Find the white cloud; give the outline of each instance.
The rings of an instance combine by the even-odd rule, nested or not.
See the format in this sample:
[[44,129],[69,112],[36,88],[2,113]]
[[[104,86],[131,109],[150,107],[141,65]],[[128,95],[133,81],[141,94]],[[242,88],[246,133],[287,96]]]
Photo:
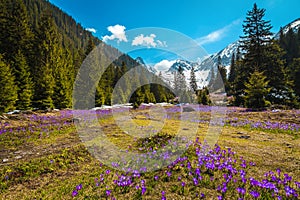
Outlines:
[[94,28],[86,28],[87,31],[94,33],[96,33],[98,31]]
[[134,38],[133,42],[132,40],[132,45],[135,46],[145,46],[150,48],[151,47],[156,47],[157,45],[155,41],[155,39],[156,35],[154,34],[149,35],[151,36],[145,36],[142,34]]
[[145,46],[149,48],[152,47],[166,47],[167,45],[166,46],[166,41],[155,40],[156,36],[155,34],[150,34],[149,36],[145,36],[142,34],[138,35],[140,36],[136,36],[132,42],[132,45],[135,46]]
[[163,60],[158,63],[154,65],[154,68],[158,71],[165,71],[169,70],[169,68],[177,61],[175,60],[173,61]]
[[110,33],[111,31],[111,35],[110,36],[108,35],[103,36],[102,39],[105,43],[106,42],[109,40],[115,40],[115,38],[118,42],[122,42],[122,41],[126,42],[128,41],[126,35],[125,31],[126,27],[121,25],[117,24],[118,25],[110,26],[107,28]]
[[196,40],[199,45],[202,45],[215,42],[220,40],[226,36],[226,35],[233,26],[240,24],[241,20],[239,19],[232,22],[232,23],[218,30],[214,31],[203,37],[197,38]]

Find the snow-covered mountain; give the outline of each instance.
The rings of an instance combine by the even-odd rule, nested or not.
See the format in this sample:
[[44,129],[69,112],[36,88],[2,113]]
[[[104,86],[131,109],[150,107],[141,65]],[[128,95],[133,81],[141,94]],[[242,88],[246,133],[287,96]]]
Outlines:
[[[282,30],[285,35],[289,30],[291,27],[295,33],[296,32],[299,30],[300,26],[300,18],[297,19],[283,27]],[[279,38],[280,32],[276,33],[278,34],[275,34],[274,38],[277,39]]]
[[[233,53],[237,54],[236,53],[240,45],[240,41],[235,41],[220,51],[216,53],[211,55],[205,59],[200,62],[200,61],[193,62],[184,60],[171,60],[173,61],[163,60],[153,66],[149,66],[144,63],[143,59],[139,57],[136,59],[140,64],[145,66],[149,71],[154,73],[158,75],[160,72],[164,80],[168,83],[172,84],[174,79],[174,73],[178,68],[180,66],[183,68],[187,83],[191,82],[189,81],[190,76],[190,71],[193,65],[195,70],[198,87],[201,88],[204,86],[207,86],[210,80],[212,68],[214,68],[214,72],[216,73],[218,60],[219,56],[221,59],[221,64],[226,67],[228,74],[230,69],[230,64]],[[300,18],[283,27],[283,33],[286,34],[291,27],[295,33],[300,29]],[[278,40],[280,32],[274,34],[274,38]]]
[[145,64],[144,60],[140,57],[137,57],[135,60],[136,62],[140,64],[140,65],[144,67],[150,72],[156,74],[158,71],[153,68],[152,66]]

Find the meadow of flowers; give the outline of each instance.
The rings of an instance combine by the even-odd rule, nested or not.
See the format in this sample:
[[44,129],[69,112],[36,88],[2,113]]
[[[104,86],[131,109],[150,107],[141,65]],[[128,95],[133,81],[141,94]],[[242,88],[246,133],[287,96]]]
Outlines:
[[[192,141],[185,141],[185,151],[176,158],[171,156],[174,150],[174,145],[181,145],[180,140],[187,140],[180,137],[174,141],[174,135],[158,131],[153,133],[150,137],[135,139],[133,144],[127,145],[142,154],[143,158],[135,158],[131,162],[140,161],[136,168],[131,168],[132,163],[114,161],[108,165],[101,162],[98,168],[100,174],[92,178],[94,183],[81,181],[70,183],[74,187],[67,192],[70,198],[109,199],[224,199],[299,199],[300,191],[300,180],[295,179],[292,175],[277,167],[272,170],[263,172],[264,176],[259,176],[252,172],[260,170],[253,161],[251,162],[234,152],[234,149],[216,145],[212,148],[198,138]],[[19,115],[18,120],[5,120],[0,121],[0,143],[3,147],[8,149],[12,148],[17,149],[30,142],[37,140],[41,142],[47,138],[63,134],[68,130],[75,132],[73,111],[66,110],[53,114],[36,114]],[[270,119],[249,118],[245,110],[238,108],[227,108],[227,115],[218,125],[248,130],[251,129],[272,133],[299,135],[300,124],[298,122],[269,120]],[[166,120],[180,120],[207,125],[211,123],[211,111],[216,108],[208,106],[194,106],[193,108],[199,115],[187,118],[179,117],[184,108],[177,106],[168,106],[162,118]],[[100,120],[105,119],[103,123],[111,122],[112,112],[124,112],[128,109],[119,108],[115,110],[109,109],[99,109],[94,111]],[[166,161],[167,165],[157,166],[156,170],[150,170],[146,167],[152,164],[153,159],[161,159]],[[152,120],[151,115],[145,112],[150,106],[143,106],[138,110],[129,112],[143,114],[147,120]],[[6,171],[4,177],[0,177],[2,182],[9,181]],[[296,110],[292,114],[298,116],[300,112]],[[1,157],[3,164],[6,157]],[[17,121],[22,120],[19,127]],[[51,159],[50,165],[56,161]],[[172,149],[168,146],[172,142]],[[158,150],[163,149],[163,154]],[[6,191],[4,187],[0,191]]]

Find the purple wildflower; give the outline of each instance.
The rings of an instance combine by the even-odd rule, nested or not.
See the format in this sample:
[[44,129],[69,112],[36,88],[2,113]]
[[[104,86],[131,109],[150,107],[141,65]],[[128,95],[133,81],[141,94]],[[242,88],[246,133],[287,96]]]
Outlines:
[[78,194],[77,190],[73,190],[72,195],[74,197],[78,195]]
[[260,195],[260,193],[256,191],[252,190],[254,191],[251,191],[250,193],[254,198],[258,198]]

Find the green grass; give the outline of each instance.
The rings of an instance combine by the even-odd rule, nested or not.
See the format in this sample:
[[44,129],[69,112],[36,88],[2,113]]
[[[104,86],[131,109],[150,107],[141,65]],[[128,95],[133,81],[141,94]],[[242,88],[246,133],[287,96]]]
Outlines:
[[[180,175],[183,181],[189,182],[189,177],[184,167],[174,167],[171,178],[166,175],[167,167],[155,172],[144,174],[142,178],[137,178],[136,181],[143,179],[147,182],[147,193],[142,196],[140,192],[129,188],[118,189],[114,188],[112,183],[115,178],[115,171],[106,166],[100,167],[100,162],[92,156],[81,142],[74,126],[69,126],[61,130],[55,131],[48,135],[40,137],[39,133],[29,134],[6,133],[0,136],[0,146],[6,153],[0,154],[2,159],[9,155],[14,162],[0,163],[0,199],[72,199],[72,192],[78,184],[82,184],[83,188],[75,199],[105,199],[105,189],[112,189],[117,199],[160,199],[162,190],[167,191],[167,199],[193,199],[193,194],[202,192],[206,194],[208,199],[214,199],[219,195],[216,191],[217,183],[209,179],[211,173],[207,171],[202,183],[196,188],[189,184],[183,188],[177,180]],[[300,144],[299,133],[279,132],[260,129],[252,129],[248,127],[238,127],[224,126],[218,140],[218,144],[224,149],[230,148],[237,153],[237,157],[243,156],[247,161],[252,161],[256,162],[256,167],[250,169],[248,173],[256,177],[262,177],[265,172],[279,168],[293,176],[294,180],[300,180]],[[179,120],[174,118],[167,120],[162,124],[158,121],[144,117],[142,113],[138,113],[133,120],[135,127],[123,125],[126,130],[136,131],[136,127],[145,127],[151,125],[159,130],[146,138],[132,138],[116,125],[114,119],[110,117],[100,119],[100,125],[104,133],[109,137],[110,141],[121,148],[126,149],[131,145],[133,151],[141,147],[147,147],[160,148],[169,139],[176,135],[180,126]],[[197,135],[201,141],[205,138],[208,126],[207,124],[197,124]],[[95,180],[108,169],[112,170],[111,175],[107,176],[105,183],[95,187]],[[21,159],[13,159],[16,151],[26,152],[33,151],[33,154],[25,154]],[[188,132],[194,130],[188,129],[196,124],[189,122],[184,124],[181,128],[186,128]],[[185,153],[190,159],[194,159],[195,155],[191,150]],[[250,139],[243,139],[238,136],[240,132],[250,136]],[[159,176],[159,181],[152,181],[155,175]],[[222,179],[216,174],[214,179]],[[93,142],[100,142],[95,137]],[[162,127],[161,131],[157,127]],[[237,198],[233,194],[232,198]]]

